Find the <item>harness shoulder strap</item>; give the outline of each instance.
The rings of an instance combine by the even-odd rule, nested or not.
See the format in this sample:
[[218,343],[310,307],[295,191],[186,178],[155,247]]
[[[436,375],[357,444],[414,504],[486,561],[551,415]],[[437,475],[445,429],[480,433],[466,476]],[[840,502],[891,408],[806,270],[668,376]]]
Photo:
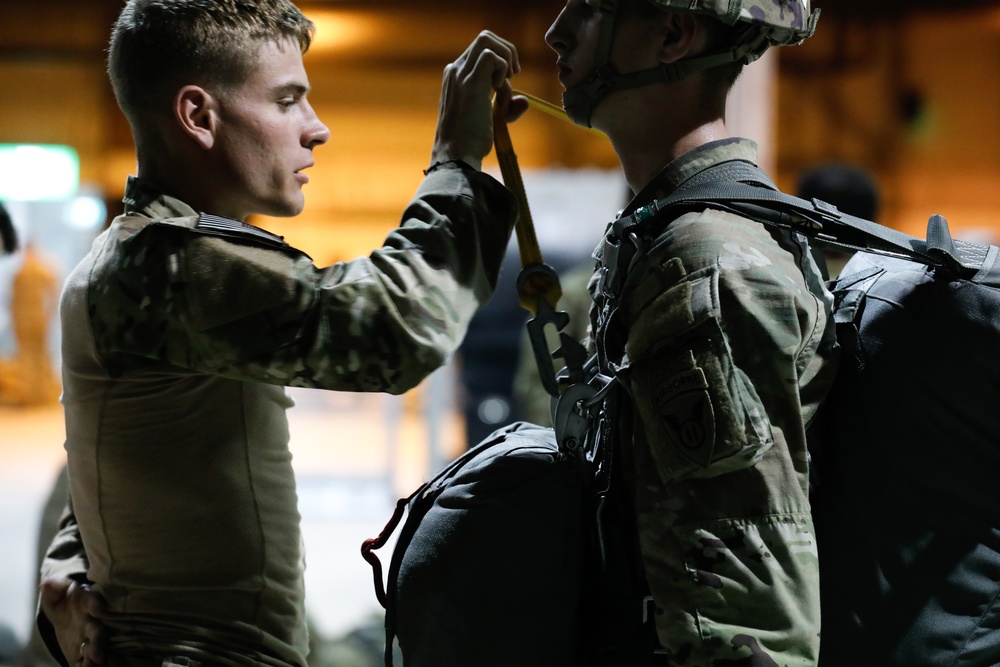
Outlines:
[[820,243],[850,252],[861,251],[907,259],[929,265],[944,267],[957,275],[981,282],[991,283],[997,279],[997,249],[991,246],[952,240],[944,217],[933,215],[928,223],[928,240],[923,240],[871,221],[844,213],[832,204],[816,199],[809,201],[779,191],[761,169],[746,161],[730,161],[709,168],[688,181],[668,196],[639,209],[615,223],[618,238],[625,238],[630,233],[642,233],[644,228],[655,224],[668,209],[672,216],[684,210],[696,210],[708,207],[731,212],[777,227],[798,232]]

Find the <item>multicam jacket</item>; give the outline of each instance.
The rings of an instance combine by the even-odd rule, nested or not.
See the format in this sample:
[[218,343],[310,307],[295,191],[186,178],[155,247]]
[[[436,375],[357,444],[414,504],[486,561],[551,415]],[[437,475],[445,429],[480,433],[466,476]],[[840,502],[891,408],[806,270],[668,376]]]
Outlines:
[[[808,497],[809,464],[805,432],[834,376],[836,348],[829,295],[803,238],[724,212],[711,209],[684,214],[663,226],[647,252],[632,263],[614,316],[596,316],[597,344],[609,353],[634,407],[633,448],[636,511],[642,560],[655,603],[657,633],[675,665],[706,667],[738,665],[803,667],[816,664],[819,642],[819,588],[816,544]],[[664,196],[707,167],[732,159],[756,163],[756,146],[748,140],[734,139],[711,143],[673,160],[631,203],[625,214]],[[600,314],[604,304],[598,272],[590,285]]]
[[283,386],[400,393],[416,385],[455,350],[475,309],[491,295],[513,222],[514,204],[508,192],[491,177],[456,166],[431,172],[404,213],[403,222],[371,256],[319,270],[306,255],[261,229],[197,212],[140,180],[129,180],[125,214],[117,218],[67,280],[62,299],[64,396],[71,495],[74,509],[49,552],[43,575],[86,572],[114,612],[107,619],[111,654],[141,650],[228,665],[306,665],[307,638],[303,596],[303,558],[285,410],[292,405]]

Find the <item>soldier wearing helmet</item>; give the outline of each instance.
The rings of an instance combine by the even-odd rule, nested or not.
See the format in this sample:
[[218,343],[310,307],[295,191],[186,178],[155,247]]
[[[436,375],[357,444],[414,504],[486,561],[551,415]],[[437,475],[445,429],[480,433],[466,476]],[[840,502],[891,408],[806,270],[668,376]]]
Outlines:
[[[610,236],[596,250],[597,270],[590,283],[593,345],[624,387],[622,409],[617,419],[644,571],[655,606],[656,630],[667,664],[706,666],[738,664],[804,666],[817,664],[820,630],[818,560],[810,507],[806,431],[832,381],[837,359],[830,298],[804,238],[719,209],[703,208],[656,218],[627,266],[615,260]],[[627,217],[691,181],[724,180],[717,165],[756,164],[756,145],[748,139],[729,137],[724,122],[728,92],[741,70],[773,45],[796,44],[811,35],[818,19],[805,0],[569,0],[547,32],[546,41],[556,54],[565,107],[575,122],[603,130],[610,138],[635,197],[620,215]]]

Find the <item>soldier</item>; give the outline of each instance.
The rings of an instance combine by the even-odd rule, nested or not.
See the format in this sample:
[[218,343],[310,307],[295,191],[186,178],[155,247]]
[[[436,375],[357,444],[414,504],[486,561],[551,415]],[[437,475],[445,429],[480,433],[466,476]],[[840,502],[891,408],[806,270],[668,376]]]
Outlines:
[[490,296],[513,223],[514,204],[507,190],[479,169],[492,144],[491,97],[496,90],[514,117],[525,108],[523,98],[512,102],[507,78],[520,68],[512,46],[484,33],[445,72],[439,121],[427,174],[398,227],[372,256],[322,269],[280,238],[243,222],[251,213],[291,217],[301,212],[314,150],[330,137],[311,106],[302,56],[310,44],[314,26],[287,0],[129,0],[112,30],[108,68],[116,97],[134,132],[139,171],[127,183],[124,210],[67,280],[62,298],[64,396],[71,503],[43,566],[40,625],[52,651],[72,664],[155,665],[306,665],[307,639],[302,578],[303,558],[285,412],[291,405],[284,386],[399,393],[414,387],[455,350],[475,309]]
[[12,220],[5,206],[0,201],[0,256],[12,253],[17,249],[18,245],[17,233]]
[[[664,219],[649,243],[641,242],[618,294],[610,272],[619,269],[609,250],[627,252],[609,240],[595,253],[599,269],[591,281],[593,342],[630,399],[616,426],[622,429],[643,567],[655,603],[656,632],[671,665],[814,665],[818,657],[820,620],[817,553],[810,511],[806,430],[833,378],[836,349],[829,296],[804,238],[708,207]],[[597,128],[608,134],[635,197],[621,214],[627,217],[718,164],[756,163],[756,145],[747,139],[728,137],[724,123],[727,95],[742,67],[772,45],[795,44],[812,35],[817,17],[806,0],[568,0],[545,37],[556,54],[566,110],[577,123]]]
[[33,243],[27,242],[24,248],[22,265],[15,276],[12,286],[11,313],[17,345],[17,354],[14,361],[19,387],[14,396],[8,397],[13,403],[24,405],[42,405],[56,402],[60,390],[58,378],[53,368],[48,340],[48,334],[55,315],[59,293],[59,286],[55,268],[50,260]]
[[[846,164],[829,163],[814,167],[801,174],[798,181],[796,195],[807,200],[818,199],[834,205],[842,212],[868,220],[877,221],[879,210],[879,188],[867,171],[857,166]],[[836,280],[844,266],[851,257],[852,253],[829,247],[824,248],[814,245],[813,252],[818,264],[827,280]]]

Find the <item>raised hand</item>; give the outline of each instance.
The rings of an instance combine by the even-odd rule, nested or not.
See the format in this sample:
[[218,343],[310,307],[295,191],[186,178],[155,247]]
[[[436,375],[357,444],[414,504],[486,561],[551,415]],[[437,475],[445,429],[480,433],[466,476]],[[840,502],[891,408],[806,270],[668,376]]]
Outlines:
[[458,158],[479,170],[485,156],[489,154],[493,143],[492,100],[495,93],[508,121],[516,120],[527,108],[527,99],[512,96],[509,78],[520,71],[517,52],[513,44],[489,31],[482,31],[460,57],[445,67],[436,137],[431,158],[431,164]]

